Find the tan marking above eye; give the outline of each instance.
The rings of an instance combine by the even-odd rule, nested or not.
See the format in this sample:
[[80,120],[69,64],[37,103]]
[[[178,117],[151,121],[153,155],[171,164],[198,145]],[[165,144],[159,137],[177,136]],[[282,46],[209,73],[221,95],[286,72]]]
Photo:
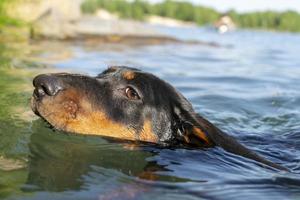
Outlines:
[[121,75],[127,80],[133,80],[135,77],[135,72],[131,71],[126,71]]
[[109,73],[111,73],[117,71],[118,68],[114,66],[112,66],[108,68],[107,71]]

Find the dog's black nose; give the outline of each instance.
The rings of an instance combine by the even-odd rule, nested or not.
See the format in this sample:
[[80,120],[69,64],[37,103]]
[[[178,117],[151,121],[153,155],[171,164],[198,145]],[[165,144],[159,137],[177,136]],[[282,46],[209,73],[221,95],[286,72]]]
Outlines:
[[33,84],[35,88],[34,93],[37,97],[41,97],[45,95],[53,96],[57,94],[59,91],[63,89],[62,84],[62,82],[57,76],[49,74],[42,74],[37,76],[36,76],[33,81]]

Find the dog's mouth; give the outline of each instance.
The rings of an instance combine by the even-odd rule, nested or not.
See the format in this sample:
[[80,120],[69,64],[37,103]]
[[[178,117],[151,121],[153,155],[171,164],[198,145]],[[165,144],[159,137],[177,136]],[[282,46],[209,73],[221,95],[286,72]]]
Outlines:
[[55,92],[55,94],[51,93],[45,88],[40,86],[36,86],[33,92],[31,99],[31,108],[34,113],[45,121],[49,123],[50,125],[56,129],[63,130],[66,128],[66,124],[70,121],[76,119],[79,108],[77,101],[72,97],[77,95],[71,95],[73,91],[66,90],[62,90]]
[[31,107],[34,113],[42,117],[40,110],[40,106],[44,103],[44,99],[51,99],[53,100],[63,89],[62,85],[63,85],[59,78],[55,78],[57,77],[50,75],[44,74],[38,76],[34,78],[33,83],[34,89],[33,94],[31,100]]
[[35,86],[32,96],[31,101],[31,107],[33,112],[37,115],[42,117],[39,111],[40,106],[43,104],[44,99],[50,99],[54,100],[55,96],[59,93],[57,92],[54,94],[50,94],[49,91],[47,91],[46,87],[42,86],[38,85],[40,86]]
[[38,106],[42,99],[42,96],[40,94],[44,93],[40,90],[42,89],[35,88],[32,95],[31,100],[31,108],[34,113],[39,116],[42,117],[39,112],[38,107]]

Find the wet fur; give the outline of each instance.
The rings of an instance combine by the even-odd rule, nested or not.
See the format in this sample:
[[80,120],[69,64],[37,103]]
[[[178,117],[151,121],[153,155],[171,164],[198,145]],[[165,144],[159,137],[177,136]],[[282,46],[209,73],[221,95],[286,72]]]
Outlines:
[[[263,158],[239,143],[232,137],[222,131],[195,112],[192,106],[186,98],[173,87],[164,81],[153,75],[133,68],[123,67],[111,67],[95,77],[84,76],[75,74],[52,74],[42,75],[35,78],[34,83],[37,90],[41,78],[48,77],[53,82],[63,88],[58,94],[51,96],[46,95],[41,98],[33,94],[32,103],[32,107],[33,111],[47,121],[57,129],[75,133],[106,136],[122,139],[172,145],[184,145],[200,147],[210,147],[219,146],[232,153],[252,159],[271,167],[282,170],[286,170],[285,168]],[[141,97],[137,100],[130,100],[125,97],[124,90],[128,86],[134,88]]]

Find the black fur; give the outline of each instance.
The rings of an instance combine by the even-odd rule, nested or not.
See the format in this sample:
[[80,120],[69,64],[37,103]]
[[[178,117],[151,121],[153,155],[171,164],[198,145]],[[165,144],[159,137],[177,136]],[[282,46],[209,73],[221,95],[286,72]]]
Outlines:
[[[64,85],[64,88],[72,87],[77,88],[84,92],[91,102],[94,108],[100,107],[111,120],[125,125],[130,128],[136,130],[136,134],[140,133],[145,120],[150,120],[153,131],[159,139],[158,143],[163,144],[180,144],[198,146],[206,146],[208,142],[191,133],[189,137],[189,142],[186,142],[185,137],[188,132],[192,133],[193,128],[198,128],[204,132],[209,143],[208,147],[219,146],[232,153],[252,159],[271,167],[282,170],[288,170],[263,158],[239,143],[232,137],[222,131],[195,112],[192,106],[186,98],[168,83],[149,73],[143,72],[135,68],[121,67],[111,67],[95,77],[84,76],[73,74],[55,74],[53,75],[57,82]],[[129,86],[134,89],[140,97],[140,99],[132,100],[128,100],[124,94],[124,88]],[[123,72],[129,71],[134,73],[134,79],[127,79],[123,77]]]

